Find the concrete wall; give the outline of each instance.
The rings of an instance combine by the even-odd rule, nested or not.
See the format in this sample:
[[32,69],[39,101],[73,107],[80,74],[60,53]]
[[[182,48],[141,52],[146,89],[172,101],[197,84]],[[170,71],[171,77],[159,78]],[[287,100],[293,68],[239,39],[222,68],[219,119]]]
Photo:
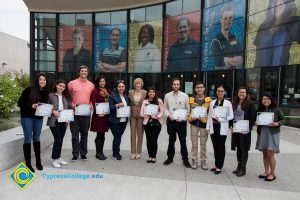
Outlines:
[[29,61],[30,59],[29,54],[30,50],[27,44],[29,43],[29,42],[19,38],[0,32],[0,73],[13,69],[13,70],[20,71],[22,68],[23,72],[30,74],[29,73],[29,68],[30,70]]

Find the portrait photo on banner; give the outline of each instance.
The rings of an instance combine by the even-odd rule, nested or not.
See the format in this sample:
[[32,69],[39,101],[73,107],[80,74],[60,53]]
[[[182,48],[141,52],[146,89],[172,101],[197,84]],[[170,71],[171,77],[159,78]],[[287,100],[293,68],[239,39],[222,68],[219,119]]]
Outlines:
[[99,73],[97,72],[106,73],[119,73],[126,72],[127,58],[127,25],[105,25],[101,26],[94,26],[94,53],[93,68],[94,72]]
[[192,72],[199,71],[200,49],[200,31],[201,13],[202,12],[199,11],[179,16],[164,18],[164,25],[165,29],[164,34],[164,52],[163,67],[165,72],[169,72],[186,71]]
[[204,9],[202,30],[202,58],[201,71],[225,70],[230,69],[239,69],[243,68],[244,56],[244,50],[245,26],[245,8],[246,4],[245,0],[233,0],[223,3],[219,4],[212,7],[208,7]]
[[139,23],[133,23],[129,24],[129,41],[128,72],[133,73],[161,73],[161,61],[162,39],[162,20],[158,20],[156,21],[147,22]]
[[281,66],[299,64],[300,60],[300,0],[266,0],[264,1],[256,0],[249,1],[249,6],[247,34],[246,68],[260,67]]
[[78,72],[79,66],[83,65],[87,66],[91,71],[92,65],[92,26],[59,26],[58,29],[58,72]]

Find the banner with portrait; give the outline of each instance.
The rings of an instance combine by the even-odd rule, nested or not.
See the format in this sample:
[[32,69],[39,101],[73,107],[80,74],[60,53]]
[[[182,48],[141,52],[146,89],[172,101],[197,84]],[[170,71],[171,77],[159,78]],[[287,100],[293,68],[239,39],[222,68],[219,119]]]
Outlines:
[[128,72],[133,73],[161,73],[161,61],[162,39],[162,20],[157,20],[157,21],[138,23],[133,23],[129,24],[129,37],[128,68]]
[[127,25],[106,25],[102,26],[95,26],[94,29],[94,43],[93,41],[94,49],[93,71],[97,73],[99,72],[103,73],[124,72],[126,71],[127,59]]
[[244,57],[245,17],[245,10],[246,2],[243,0],[232,0],[204,9],[202,32],[202,56],[201,71],[227,70],[228,69],[239,69],[243,68]]
[[201,13],[202,12],[199,11],[179,16],[164,18],[164,45],[163,68],[166,73],[167,72],[190,71],[190,72],[199,71],[200,49],[200,31]]
[[259,0],[249,0],[248,25],[247,29],[246,64],[246,68],[260,67],[281,66],[300,64],[300,0],[267,0],[263,1]]
[[78,72],[79,67],[82,65],[86,65],[91,71],[92,67],[92,28],[91,26],[58,26],[58,61],[57,72]]

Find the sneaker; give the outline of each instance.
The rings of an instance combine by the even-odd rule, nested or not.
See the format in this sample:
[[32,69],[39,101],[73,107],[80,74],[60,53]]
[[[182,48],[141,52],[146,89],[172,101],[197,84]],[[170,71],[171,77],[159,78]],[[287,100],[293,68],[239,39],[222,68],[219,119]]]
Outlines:
[[203,160],[201,162],[201,168],[204,170],[208,170],[208,168],[206,164],[206,162],[207,161]]
[[83,161],[87,161],[87,156],[85,155],[81,155],[81,160]]
[[191,168],[191,166],[188,160],[184,160],[186,161],[183,161],[184,166],[187,168]]
[[52,165],[56,168],[61,168],[61,166],[59,160],[60,159],[55,159],[52,164],[54,164]]
[[78,160],[78,156],[73,156],[71,160],[71,162],[76,162]]
[[122,156],[121,155],[114,157],[115,156],[111,157],[115,160],[120,160],[118,161],[122,160]]
[[198,164],[196,160],[192,160],[192,166],[191,164],[192,169],[197,169],[198,168]]
[[60,158],[58,159],[60,164],[63,165],[67,165],[68,163],[62,158]]

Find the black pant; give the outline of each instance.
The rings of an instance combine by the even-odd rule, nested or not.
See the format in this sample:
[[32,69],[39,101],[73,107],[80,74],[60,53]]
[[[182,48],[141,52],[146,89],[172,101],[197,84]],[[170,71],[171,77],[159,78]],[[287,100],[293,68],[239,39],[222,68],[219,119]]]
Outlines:
[[[90,125],[90,117],[88,116],[74,116],[74,122],[71,122],[70,124],[70,128],[72,135],[72,148],[73,148],[72,152],[73,156],[79,156],[79,151],[81,156],[85,156],[86,155],[88,151],[87,152],[88,133]],[[79,142],[79,132],[81,137]]]
[[101,143],[99,142],[103,143],[102,142],[104,143],[105,139],[105,132],[97,132],[97,135],[95,139],[95,143],[99,143],[97,142]]
[[242,163],[240,164],[245,167],[247,163],[248,157],[248,152],[247,148],[245,144],[245,140],[246,138],[245,136],[238,133],[234,133],[237,134],[239,134],[236,139],[238,140],[236,142],[237,146],[237,153],[236,151],[237,159],[238,163]]
[[149,157],[154,158],[156,158],[157,150],[158,146],[157,143],[158,137],[160,133],[161,129],[161,124],[158,124],[154,126],[149,125],[149,123],[146,125],[144,125],[144,129],[146,134],[147,144],[148,153]]
[[224,164],[226,150],[225,148],[225,144],[227,136],[225,135],[220,135],[220,124],[213,124],[214,130],[214,134],[211,134],[211,139],[213,144],[214,152],[215,161],[215,165],[218,169],[222,169],[222,168]]
[[172,121],[169,119],[167,119],[167,131],[169,135],[169,143],[167,153],[169,159],[173,159],[174,157],[175,151],[176,133],[178,134],[179,139],[181,147],[181,151],[182,159],[184,160],[188,160],[188,153],[186,143],[187,129],[186,131],[187,122],[180,122]]
[[62,145],[63,143],[63,139],[65,135],[66,129],[66,123],[60,123],[56,122],[55,127],[50,127],[50,129],[52,133],[54,138],[54,142],[52,152],[52,159],[56,159],[60,158],[61,154]]
[[124,132],[126,128],[127,122],[121,122],[117,124],[113,123],[109,123],[110,128],[113,135],[114,136],[112,148],[113,150],[113,157],[117,157],[120,156],[120,149],[121,139]]

